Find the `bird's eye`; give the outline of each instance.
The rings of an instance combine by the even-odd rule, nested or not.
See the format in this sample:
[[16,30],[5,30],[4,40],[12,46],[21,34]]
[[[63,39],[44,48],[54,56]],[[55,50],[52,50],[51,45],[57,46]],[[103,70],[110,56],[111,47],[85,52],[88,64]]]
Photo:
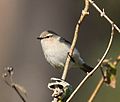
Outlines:
[[50,36],[46,36],[46,38],[50,38]]
[[53,36],[51,35],[47,36],[44,38],[49,38]]

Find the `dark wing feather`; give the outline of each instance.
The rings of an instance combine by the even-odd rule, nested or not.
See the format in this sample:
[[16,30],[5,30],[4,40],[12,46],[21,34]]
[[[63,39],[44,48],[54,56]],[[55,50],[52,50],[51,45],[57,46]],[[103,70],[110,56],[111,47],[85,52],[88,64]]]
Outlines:
[[60,37],[59,41],[62,43],[66,43],[70,45],[72,44],[67,40],[62,37]]

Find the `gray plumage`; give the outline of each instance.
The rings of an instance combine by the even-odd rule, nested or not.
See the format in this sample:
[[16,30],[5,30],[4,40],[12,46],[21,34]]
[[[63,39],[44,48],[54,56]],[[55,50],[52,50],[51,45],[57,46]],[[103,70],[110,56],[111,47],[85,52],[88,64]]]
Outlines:
[[[43,31],[37,39],[40,39],[41,41],[42,48],[46,59],[48,62],[49,63],[54,67],[57,68],[64,68],[64,67],[66,60],[71,44],[71,43],[62,37],[61,37],[57,34],[52,31],[44,31],[44,33]],[[84,71],[86,72],[90,72],[93,68],[87,65],[80,56],[80,54],[76,48],[75,48],[73,52],[73,53],[72,57],[71,55],[70,68],[80,68]]]

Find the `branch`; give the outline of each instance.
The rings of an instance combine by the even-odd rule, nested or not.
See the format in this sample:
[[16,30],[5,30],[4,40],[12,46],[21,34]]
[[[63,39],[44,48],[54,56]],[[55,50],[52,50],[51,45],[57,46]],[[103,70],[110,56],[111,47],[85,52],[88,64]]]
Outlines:
[[96,87],[94,91],[90,97],[88,101],[88,102],[92,102],[95,97],[102,86],[104,82],[104,78],[102,77]]
[[[75,29],[74,36],[72,43],[70,48],[69,53],[67,57],[66,62],[65,64],[63,73],[61,78],[64,83],[66,78],[67,75],[68,69],[70,62],[71,58],[69,57],[72,56],[76,43],[78,37],[78,33],[80,28],[81,23],[85,17],[85,16],[89,14],[88,10],[89,6],[89,2],[86,0],[85,1],[85,6],[83,10],[82,9],[82,13],[79,19]],[[56,87],[52,89],[54,92],[53,91],[53,96],[54,98],[52,102],[64,102],[64,99],[63,101],[62,99],[62,95],[63,93],[61,95],[60,89],[59,91],[60,88],[58,87],[62,84],[59,83],[61,82],[57,83],[57,87],[55,84],[56,84],[56,80],[55,83],[52,83],[53,85],[52,86],[55,85]],[[48,86],[49,89],[51,89],[50,86],[51,88],[51,82]],[[70,92],[71,88],[68,88],[69,92],[69,94],[71,94],[71,90]],[[55,91],[57,91],[57,96],[59,97],[56,97],[56,92]],[[66,90],[66,87],[64,87],[63,86],[63,91],[64,89],[65,88]],[[65,91],[62,92],[64,92],[65,94]],[[66,94],[64,95],[67,96]],[[70,95],[67,97],[68,98]],[[54,94],[55,92],[55,96]],[[65,101],[66,102],[66,99]]]
[[12,84],[11,87],[16,91],[18,95],[21,99],[23,102],[26,102],[25,98],[24,98],[16,86],[16,84]]
[[111,35],[107,48],[104,54],[99,62],[90,73],[87,74],[85,78],[81,81],[77,87],[73,92],[66,102],[69,102],[73,97],[76,93],[87,80],[92,74],[93,76],[93,74],[99,67],[102,63],[103,61],[106,57],[111,47],[112,41],[113,41],[114,29],[114,24],[112,24],[112,28]]
[[5,69],[5,73],[2,74],[3,81],[7,84],[5,85],[7,85],[15,90],[20,98],[23,102],[26,102],[27,94],[27,90],[26,92],[25,87],[24,89],[21,85],[14,83],[13,79],[14,69],[12,67],[8,67]]
[[95,4],[93,0],[88,0],[91,4],[94,8],[95,7],[96,10],[100,13],[101,17],[104,17],[112,26],[112,23],[114,27],[120,34],[120,30],[116,24],[113,24],[113,22],[105,13],[104,9],[102,10]]
[[82,11],[82,13],[79,20],[78,21],[77,25],[76,26],[74,36],[71,47],[69,51],[69,55],[67,57],[66,62],[64,68],[63,74],[61,79],[65,80],[67,75],[69,65],[70,61],[70,56],[72,56],[75,46],[78,36],[79,28],[80,30],[80,25],[83,20],[85,16],[89,14],[88,11],[89,6],[89,2],[86,0],[85,1],[85,7]]
[[[103,70],[102,72],[102,76],[100,80],[92,94],[89,99],[88,102],[93,102],[94,99],[97,94],[105,81],[106,84],[107,79],[106,75],[105,77]],[[116,67],[120,61],[120,54],[113,63],[112,61],[112,65],[114,66],[115,69]],[[105,66],[109,66],[109,63],[111,63],[109,59],[108,58],[107,63],[105,62],[106,63]],[[103,65],[104,68],[104,62],[102,63]],[[108,68],[107,67],[107,69],[108,69]],[[113,88],[114,88],[114,87],[113,86]]]

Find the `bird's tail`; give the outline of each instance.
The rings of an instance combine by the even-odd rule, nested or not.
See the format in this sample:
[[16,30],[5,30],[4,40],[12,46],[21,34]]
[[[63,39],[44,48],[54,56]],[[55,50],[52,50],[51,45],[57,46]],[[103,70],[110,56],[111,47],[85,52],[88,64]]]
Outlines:
[[84,66],[80,68],[86,73],[88,73],[92,71],[94,69],[92,67],[84,63],[84,64],[81,65]]

